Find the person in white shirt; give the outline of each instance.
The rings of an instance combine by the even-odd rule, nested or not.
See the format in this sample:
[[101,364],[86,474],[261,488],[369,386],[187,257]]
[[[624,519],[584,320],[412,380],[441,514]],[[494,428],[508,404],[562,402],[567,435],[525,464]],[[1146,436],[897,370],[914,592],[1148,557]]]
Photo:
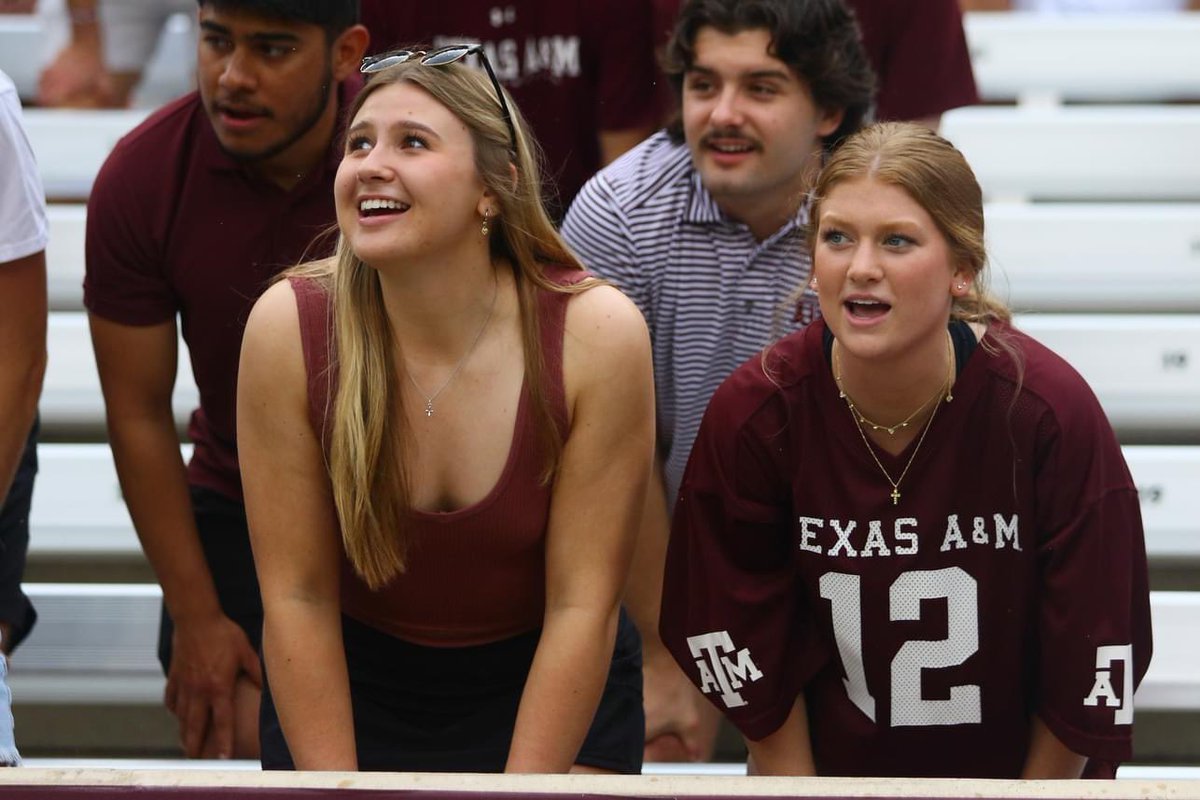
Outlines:
[[45,249],[48,238],[44,194],[31,149],[21,126],[19,101],[12,81],[0,70],[0,766],[20,763],[14,741],[9,689],[5,682],[7,656],[31,628],[37,616],[20,586],[28,540],[28,520],[36,462],[36,407],[46,363],[46,326],[47,314]]

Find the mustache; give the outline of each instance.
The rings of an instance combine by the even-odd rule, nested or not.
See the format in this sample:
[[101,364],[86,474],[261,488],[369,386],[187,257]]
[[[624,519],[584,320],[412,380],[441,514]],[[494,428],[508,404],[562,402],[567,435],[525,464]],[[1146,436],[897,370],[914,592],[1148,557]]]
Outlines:
[[715,140],[723,140],[732,139],[741,140],[755,149],[761,149],[761,141],[755,137],[749,135],[737,128],[720,128],[707,131],[701,138],[701,144],[705,146],[711,146]]

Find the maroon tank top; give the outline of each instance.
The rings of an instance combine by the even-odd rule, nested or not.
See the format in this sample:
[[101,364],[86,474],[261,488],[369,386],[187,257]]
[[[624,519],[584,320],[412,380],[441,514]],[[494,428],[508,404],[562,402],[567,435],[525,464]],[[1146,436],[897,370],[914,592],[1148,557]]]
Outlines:
[[[533,630],[542,624],[545,595],[545,539],[553,486],[539,481],[547,455],[539,440],[528,386],[522,387],[509,454],[497,484],[480,502],[451,512],[435,513],[413,510],[408,523],[409,546],[407,571],[374,592],[359,579],[343,553],[341,569],[341,601],[344,614],[384,632],[411,642],[433,646],[465,646],[495,641]],[[332,313],[329,296],[317,281],[290,278],[298,306],[302,344],[307,373],[310,421],[321,436],[328,459],[330,387],[336,386],[336,363],[331,363]],[[544,366],[543,380],[561,435],[566,436],[567,416],[562,367],[565,313],[571,294],[541,290],[538,305]],[[588,273],[563,267],[547,266],[547,278],[564,285],[582,280]]]

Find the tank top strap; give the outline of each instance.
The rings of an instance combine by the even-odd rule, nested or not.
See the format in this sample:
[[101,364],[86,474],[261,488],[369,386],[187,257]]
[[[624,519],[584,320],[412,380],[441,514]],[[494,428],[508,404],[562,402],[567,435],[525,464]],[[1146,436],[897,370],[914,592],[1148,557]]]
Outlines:
[[320,433],[323,448],[327,449],[329,426],[332,414],[330,403],[336,382],[336,367],[331,357],[333,349],[333,311],[329,293],[320,282],[312,278],[290,277],[289,282],[296,298],[303,355],[306,368],[310,424]]
[[[543,367],[544,371],[543,380],[561,434],[565,437],[568,429],[568,420],[563,367],[563,351],[565,331],[565,321],[567,306],[574,293],[543,290],[538,293],[538,318],[541,335]],[[573,285],[594,276],[586,271],[556,264],[545,264],[543,268],[545,276],[550,282],[563,286]]]

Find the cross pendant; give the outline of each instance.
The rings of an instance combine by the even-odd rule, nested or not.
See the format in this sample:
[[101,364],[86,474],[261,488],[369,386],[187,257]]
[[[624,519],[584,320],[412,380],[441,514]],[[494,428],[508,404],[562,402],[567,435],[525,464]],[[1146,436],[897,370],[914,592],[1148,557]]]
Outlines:
[[894,487],[891,493],[891,497],[894,506],[898,505],[898,501],[900,498],[900,494],[898,490],[898,487]]
[[427,417],[431,417],[433,414],[433,406],[432,401],[427,401],[425,408],[425,413]]

